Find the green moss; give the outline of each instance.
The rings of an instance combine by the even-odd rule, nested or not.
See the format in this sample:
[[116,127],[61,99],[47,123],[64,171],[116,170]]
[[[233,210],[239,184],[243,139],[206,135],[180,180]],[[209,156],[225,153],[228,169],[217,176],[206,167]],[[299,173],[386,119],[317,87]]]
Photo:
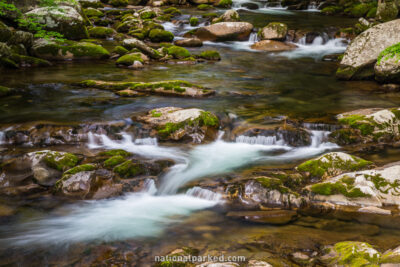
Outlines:
[[193,27],[198,25],[199,23],[199,19],[196,17],[191,17],[189,21],[190,25],[193,26]]
[[326,7],[321,10],[321,13],[327,15],[334,15],[339,13],[343,11],[342,7],[338,6],[328,6],[330,7]]
[[350,161],[344,161],[338,157],[334,157],[334,152],[331,154],[329,153],[317,159],[313,159],[305,162],[299,165],[296,169],[302,172],[309,172],[312,177],[316,177],[321,178],[328,175],[328,176],[337,175],[341,173],[349,171],[356,171],[361,170],[373,165],[373,163],[357,157],[352,157],[354,161],[348,160]]
[[10,88],[2,86],[0,86],[0,97],[2,97],[12,94],[14,90]]
[[128,178],[133,177],[139,175],[143,173],[143,169],[138,163],[134,163],[130,160],[128,160],[120,164],[113,169],[114,172],[118,174],[122,178]]
[[397,120],[400,120],[400,109],[398,108],[392,108],[394,109],[390,109],[390,110],[395,116]]
[[171,21],[173,16],[174,15],[168,14],[163,14],[165,15],[161,15],[157,17],[156,16],[156,20],[165,21]]
[[126,157],[131,156],[131,153],[128,152],[124,150],[120,149],[114,149],[112,150],[104,151],[99,153],[98,155],[101,156],[106,156],[110,157],[117,156],[121,156]]
[[281,193],[289,193],[289,189],[287,187],[283,186],[283,184],[281,180],[276,178],[262,177],[258,177],[260,178],[256,178],[256,181],[260,183],[263,187],[270,189],[279,191]]
[[345,80],[350,80],[355,77],[358,71],[358,68],[354,68],[354,67],[349,66],[347,67],[339,67],[337,71],[336,72],[336,76],[338,79]]
[[216,6],[222,8],[228,8],[232,6],[232,0],[220,0]]
[[73,154],[69,153],[63,153],[52,151],[48,151],[50,152],[47,152],[43,159],[46,165],[52,168],[57,170],[62,171],[69,169],[77,165],[78,161],[78,157]]
[[174,39],[174,35],[171,32],[160,29],[152,29],[149,34],[149,37],[152,42],[170,42]]
[[125,55],[126,54],[130,52],[125,48],[121,46],[116,46],[113,51],[113,53],[115,53],[121,56]]
[[221,60],[221,56],[220,55],[217,51],[213,50],[206,50],[208,51],[203,51],[200,55],[201,58],[208,60]]
[[153,11],[145,11],[141,13],[140,14],[140,18],[143,19],[151,19],[156,17],[157,16],[155,12]]
[[206,10],[213,9],[214,7],[210,5],[206,4],[201,4],[197,6],[197,9],[202,10]]
[[174,56],[173,57],[173,58],[178,59],[183,59],[189,57],[190,57],[190,52],[185,48],[177,46],[170,46],[167,51],[168,55]]
[[162,113],[158,112],[155,111],[157,110],[152,110],[151,113],[152,117],[161,117],[162,115]]
[[367,14],[370,8],[370,5],[365,3],[361,3],[354,5],[351,9],[350,7],[349,13],[354,17],[362,17]]
[[346,117],[338,120],[342,124],[348,125],[353,128],[355,129],[359,129],[362,135],[368,135],[372,134],[376,126],[372,119],[366,118],[365,116],[359,115],[351,115]]
[[29,65],[35,67],[47,67],[52,65],[49,61],[42,59],[34,57],[21,55],[14,54],[9,58],[20,65],[25,65],[25,66]]
[[324,195],[326,196],[340,194],[350,198],[354,198],[365,197],[369,196],[369,195],[362,192],[359,188],[355,188],[339,181],[338,181],[334,183],[326,182],[328,183],[321,183],[315,184],[311,186],[311,192],[316,193],[314,194]]
[[210,112],[201,112],[201,114],[199,118],[198,119],[200,123],[200,127],[201,126],[218,127],[219,123],[219,119],[215,115]]
[[116,155],[104,161],[104,167],[108,168],[112,168],[126,161],[125,157],[121,155]]
[[92,171],[96,169],[96,166],[93,164],[84,164],[82,165],[81,165],[74,167],[70,169],[63,173],[65,174],[63,175],[68,174],[72,175],[74,174],[85,171]]
[[335,260],[339,265],[348,266],[360,267],[365,266],[374,267],[374,266],[378,267],[379,260],[381,255],[378,253],[372,255],[371,256],[369,252],[372,246],[366,243],[360,242],[345,241],[335,244],[334,249],[337,252],[338,256]]
[[84,12],[87,17],[103,17],[104,15],[105,14],[101,11],[93,8],[88,8],[90,9],[84,9]]
[[377,59],[377,65],[380,65],[382,60],[386,60],[390,59],[395,58],[395,62],[399,62],[400,58],[400,43],[395,44],[395,45],[388,47],[382,51],[379,55]]
[[214,13],[206,13],[202,14],[202,17],[205,18],[217,18],[218,16],[218,14]]
[[166,14],[170,14],[176,16],[174,15],[179,15],[183,13],[178,9],[174,7],[170,7],[168,8],[163,10],[164,13]]
[[377,11],[377,7],[372,7],[368,12],[366,16],[368,18],[375,18]]
[[128,5],[129,1],[127,0],[110,0],[109,3],[110,4],[115,7],[124,7]]
[[127,54],[119,58],[116,62],[117,66],[118,65],[130,66],[133,65],[135,61],[140,61],[138,62],[144,63],[144,61],[141,56],[141,53],[129,53],[131,54]]
[[99,38],[104,38],[111,37],[115,32],[112,28],[104,27],[94,27],[88,30],[90,37]]

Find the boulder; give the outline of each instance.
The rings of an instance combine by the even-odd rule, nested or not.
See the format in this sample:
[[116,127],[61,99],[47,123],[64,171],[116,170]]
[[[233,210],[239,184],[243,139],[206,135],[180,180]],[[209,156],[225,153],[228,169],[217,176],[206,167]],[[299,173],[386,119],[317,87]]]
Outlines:
[[362,109],[344,113],[338,115],[337,118],[343,128],[336,130],[330,135],[335,141],[341,145],[344,145],[356,143],[369,143],[374,142],[389,143],[397,141],[400,139],[399,127],[400,125],[400,108],[385,109],[375,108],[370,109]]
[[129,66],[134,65],[136,61],[137,61],[142,64],[149,61],[148,57],[143,54],[139,52],[135,52],[137,53],[130,53],[123,56],[118,59],[116,63],[118,65]]
[[375,74],[375,79],[380,82],[386,83],[390,82],[399,83],[400,81],[400,65],[399,61],[400,57],[400,42],[383,50],[379,55],[377,61],[374,68]]
[[89,7],[94,8],[99,8],[103,7],[103,5],[101,1],[99,0],[79,0],[79,1],[82,6],[82,7],[87,8]]
[[106,27],[94,27],[90,29],[88,31],[91,38],[106,38],[111,37],[116,34],[116,31],[114,29]]
[[290,51],[296,49],[297,46],[293,44],[289,43],[279,42],[281,41],[266,40],[262,40],[252,45],[251,48],[257,50],[269,52],[277,52]]
[[0,22],[0,42],[6,42],[10,39],[13,34],[10,28],[5,24],[1,21]]
[[30,49],[33,43],[34,37],[32,33],[23,31],[16,31],[8,41],[7,40],[8,45],[16,45],[23,44],[26,49]]
[[258,35],[261,40],[285,40],[286,36],[288,32],[288,27],[286,24],[277,22],[271,22],[266,26],[259,31]]
[[378,20],[386,22],[386,21],[390,21],[397,18],[398,12],[399,12],[398,7],[395,0],[387,0],[383,1],[378,1],[378,6],[376,12],[376,17]]
[[65,60],[88,59],[104,59],[109,58],[110,54],[107,50],[102,47],[102,46],[87,42],[80,42],[68,41],[62,42],[58,41],[54,41],[42,39],[35,40],[31,50],[33,54],[37,57],[46,59],[51,60]]
[[329,203],[335,205],[358,207],[370,206],[381,207],[400,204],[400,197],[397,192],[400,190],[400,184],[398,179],[400,176],[400,163],[398,162],[375,169],[345,173],[335,177],[330,178],[325,182],[312,185],[306,187],[310,194],[310,202]]
[[187,47],[200,47],[204,44],[203,43],[200,39],[196,38],[186,38],[184,39],[180,39],[175,41],[174,43],[176,46]]
[[221,22],[236,22],[240,21],[240,17],[238,12],[236,10],[232,9],[231,10],[227,10],[224,14],[219,17],[218,21]]
[[346,172],[353,171],[357,171],[371,167],[373,164],[372,162],[341,152],[331,152],[323,155],[314,159],[309,160],[297,166],[297,170],[303,172],[309,173],[311,177],[322,179],[326,179],[330,177],[336,176]]
[[208,26],[202,27],[196,30],[195,35],[196,36],[203,41],[240,41],[247,40],[253,28],[253,25],[247,22],[222,22],[214,24]]
[[377,60],[380,53],[385,49],[400,42],[400,19],[395,20],[373,26],[356,37],[349,45],[340,63],[340,66],[336,73],[337,78],[347,80],[364,79],[374,77],[373,67]]
[[159,137],[164,140],[168,139],[173,140],[191,139],[195,143],[200,143],[208,138],[213,139],[216,137],[218,126],[219,128],[219,119],[213,114],[197,108],[185,109],[174,107],[164,107],[166,108],[161,108],[150,110],[147,115],[137,117],[136,120],[144,123],[155,130],[155,134]]
[[81,15],[76,9],[70,6],[60,6],[56,8],[54,7],[40,7],[26,13],[25,16],[34,18],[40,23],[44,25],[46,30],[59,32],[69,39],[77,40],[81,39],[88,38],[88,34],[83,17]]

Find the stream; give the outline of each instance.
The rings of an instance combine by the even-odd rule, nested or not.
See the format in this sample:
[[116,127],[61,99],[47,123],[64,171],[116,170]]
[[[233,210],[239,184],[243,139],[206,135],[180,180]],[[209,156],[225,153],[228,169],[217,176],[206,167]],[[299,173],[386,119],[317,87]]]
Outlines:
[[[392,248],[400,244],[400,231],[361,223],[305,217],[295,222],[280,226],[258,224],[233,219],[223,215],[235,208],[227,205],[222,192],[197,186],[201,182],[213,185],[213,181],[236,179],[239,175],[256,174],[266,169],[289,169],[306,160],[330,151],[342,151],[341,146],[328,141],[329,129],[315,129],[314,122],[332,123],[333,116],[342,112],[370,107],[391,107],[400,105],[400,93],[379,93],[379,85],[372,81],[338,81],[334,76],[338,62],[323,60],[324,56],[344,52],[349,40],[329,36],[329,28],[353,25],[356,20],[349,18],[334,18],[321,15],[312,5],[307,11],[286,10],[276,3],[254,2],[260,8],[252,10],[242,6],[248,0],[237,0],[232,7],[240,13],[241,20],[251,22],[256,27],[261,27],[272,21],[285,22],[291,28],[314,31],[321,34],[310,43],[306,43],[305,37],[297,41],[295,50],[281,53],[262,53],[249,48],[258,40],[255,32],[246,42],[205,42],[204,47],[188,49],[197,52],[208,49],[216,49],[221,55],[222,61],[188,65],[159,63],[147,65],[142,70],[118,69],[112,61],[59,63],[51,67],[2,71],[0,78],[1,85],[21,89],[20,95],[0,99],[0,132],[31,122],[54,122],[58,124],[129,121],[132,114],[168,106],[187,108],[195,107],[210,111],[215,114],[251,124],[273,125],[282,116],[309,122],[305,127],[312,137],[310,145],[293,146],[281,136],[238,136],[233,139],[228,136],[227,129],[220,129],[218,138],[213,142],[202,144],[163,143],[155,138],[136,136],[126,132],[119,132],[120,139],[97,133],[89,133],[88,143],[78,146],[66,146],[67,150],[89,154],[112,149],[122,149],[148,160],[173,160],[175,164],[157,178],[157,183],[148,178],[141,191],[109,199],[73,201],[53,200],[48,194],[32,201],[28,199],[15,202],[6,197],[0,197],[0,204],[17,206],[15,215],[10,219],[0,219],[0,266],[88,266],[85,262],[97,263],[111,254],[117,260],[108,262],[109,266],[150,266],[155,255],[163,255],[179,247],[193,247],[211,254],[217,251],[225,251],[227,255],[264,256],[278,259],[288,251],[302,249],[307,250],[345,240],[365,241],[384,249]],[[137,98],[116,97],[112,92],[76,87],[74,83],[89,79],[116,81],[140,81],[185,80],[217,90],[216,96],[204,99],[152,96]],[[398,148],[377,153],[356,152],[364,158],[377,161],[381,164],[393,161],[400,155]],[[167,21],[163,28],[174,33],[177,39],[193,28],[187,24],[179,26]],[[39,150],[28,145],[12,149],[14,154]],[[183,8],[183,19],[201,12],[192,8]],[[133,265],[118,265],[120,259]],[[113,46],[111,39],[105,45]],[[6,151],[6,143],[0,143]],[[216,10],[221,15],[225,10]]]

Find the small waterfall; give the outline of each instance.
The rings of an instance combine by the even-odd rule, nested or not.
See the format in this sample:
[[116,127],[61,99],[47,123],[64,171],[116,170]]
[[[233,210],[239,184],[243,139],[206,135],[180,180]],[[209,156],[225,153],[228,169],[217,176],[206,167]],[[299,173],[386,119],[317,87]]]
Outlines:
[[258,37],[257,33],[253,32],[252,32],[249,37],[249,38],[248,42],[253,44],[258,41]]
[[310,2],[307,8],[307,11],[319,11],[317,7],[318,7],[316,2],[314,1],[310,1]]
[[204,199],[212,201],[216,201],[218,202],[220,201],[222,197],[221,195],[210,190],[199,187],[196,186],[187,190],[186,195],[187,195]]
[[241,136],[236,137],[236,143],[243,143],[250,144],[255,145],[253,144],[266,145],[284,145],[285,143],[282,136],[260,136],[262,135],[254,136],[245,136],[241,135]]

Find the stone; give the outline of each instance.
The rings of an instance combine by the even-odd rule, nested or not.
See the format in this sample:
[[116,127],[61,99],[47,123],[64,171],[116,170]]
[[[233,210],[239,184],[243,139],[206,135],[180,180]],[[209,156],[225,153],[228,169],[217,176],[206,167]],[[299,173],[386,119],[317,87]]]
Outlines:
[[200,39],[196,38],[186,38],[184,39],[180,39],[175,41],[174,43],[176,46],[189,47],[199,47],[203,46],[203,42]]
[[60,6],[56,8],[52,7],[41,7],[28,12],[25,15],[29,17],[35,17],[39,23],[44,24],[46,29],[50,31],[55,31],[60,33],[64,35],[67,39],[77,40],[81,39],[88,38],[88,34],[83,17],[81,15],[76,9],[70,6]]
[[387,83],[391,82],[398,83],[400,82],[400,62],[399,64],[400,56],[400,43],[389,47],[383,50],[379,55],[376,63],[374,67],[375,77],[376,80],[383,83]]
[[387,48],[400,42],[400,19],[394,20],[374,26],[363,32],[354,39],[347,48],[342,60],[341,60],[339,68],[336,73],[336,77],[340,79],[349,80],[364,79],[373,77],[374,75],[373,67],[382,51]]
[[129,50],[136,48],[140,50],[143,53],[151,58],[156,59],[157,59],[161,58],[161,54],[156,50],[150,47],[143,42],[137,39],[133,38],[129,39],[127,39],[123,40],[122,45],[124,47]]
[[0,42],[6,42],[11,38],[13,34],[10,28],[5,24],[1,21],[0,22]]
[[288,27],[286,24],[277,22],[271,22],[266,26],[259,31],[258,36],[259,36],[261,40],[281,40],[281,41],[285,40],[288,31]]
[[236,22],[240,21],[240,17],[238,12],[236,10],[232,9],[231,10],[227,10],[224,14],[219,17],[219,21],[224,22]]
[[290,43],[286,43],[278,41],[268,40],[262,40],[252,45],[251,48],[257,50],[269,52],[277,52],[290,51],[295,49],[298,47],[295,45]]
[[398,8],[397,4],[395,0],[387,0],[383,1],[378,1],[378,6],[376,12],[376,17],[378,20],[386,22],[386,21],[390,21],[396,19],[399,11]]
[[196,30],[197,31],[193,34],[203,41],[242,41],[247,40],[253,28],[253,25],[247,22],[222,22],[214,24],[208,26],[202,27]]

